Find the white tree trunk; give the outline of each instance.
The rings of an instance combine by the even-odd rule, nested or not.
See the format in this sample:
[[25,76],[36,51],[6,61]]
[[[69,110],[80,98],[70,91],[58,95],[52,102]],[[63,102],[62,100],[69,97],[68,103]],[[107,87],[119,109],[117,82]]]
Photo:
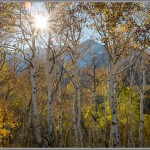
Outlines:
[[[72,107],[73,113],[73,120],[75,135],[75,140],[76,146],[78,142],[78,145],[81,147],[83,147],[83,135],[81,127],[81,99],[80,84],[78,71],[79,71],[78,67],[77,60],[78,59],[76,54],[74,54],[73,57],[73,62],[75,66],[74,67],[72,72],[73,74],[73,83],[74,81],[73,86],[73,103],[72,101],[73,109]],[[75,113],[75,99],[77,99],[77,123],[76,122],[76,119],[74,118],[75,116],[74,117]],[[76,124],[77,124],[77,131],[78,136],[76,134]],[[78,137],[78,140],[76,140],[77,138]],[[76,48],[75,49],[76,51]]]
[[[46,59],[46,75],[47,89],[48,94],[47,109],[47,118],[48,132],[48,136],[49,144],[51,143],[50,138],[51,140],[52,126],[52,119],[51,104],[51,92],[50,77],[50,66],[51,68],[50,63],[50,59],[49,61],[50,57],[50,52],[49,48],[47,48]],[[48,46],[50,46],[51,39],[50,35],[48,41]]]
[[140,118],[139,133],[139,146],[141,147],[145,146],[143,144],[143,126],[144,122],[143,111],[143,105],[144,97],[146,82],[145,75],[144,60],[144,52],[142,52],[142,63],[141,61],[142,65],[141,63],[142,67],[142,87],[140,99]]
[[75,108],[76,104],[75,106],[76,100],[75,102],[76,99],[75,90],[76,92],[75,88],[76,88],[72,83],[72,98],[71,96],[72,102],[72,117],[73,127],[74,133],[75,147],[78,147],[78,133],[77,129],[76,116],[76,112]]
[[110,134],[111,142],[110,146],[113,147],[119,147],[120,145],[120,138],[119,140],[120,136],[119,137],[118,123],[116,113],[116,99],[115,94],[116,92],[115,89],[116,91],[115,87],[114,74],[116,70],[115,65],[111,62],[110,61],[109,74],[109,101],[111,112],[111,116],[112,120]]
[[42,140],[40,129],[39,119],[38,112],[37,104],[36,93],[36,87],[35,72],[35,51],[36,53],[35,44],[35,38],[33,38],[32,43],[32,47],[33,51],[31,52],[33,52],[31,60],[32,66],[31,64],[30,71],[30,78],[32,90],[32,98],[33,114],[34,120],[35,134],[37,143],[39,144],[43,141]]
[[77,122],[78,132],[79,138],[80,146],[83,147],[83,135],[81,127],[81,99],[80,86],[78,72],[78,68],[76,63],[75,70],[75,80],[77,84],[76,84],[77,98],[77,102],[78,106],[77,104],[78,112]]

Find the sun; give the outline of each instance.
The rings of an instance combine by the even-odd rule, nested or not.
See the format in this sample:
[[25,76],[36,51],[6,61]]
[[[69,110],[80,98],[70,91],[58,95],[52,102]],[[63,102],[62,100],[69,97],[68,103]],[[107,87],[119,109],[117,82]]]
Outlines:
[[47,17],[43,15],[36,15],[34,18],[34,24],[36,29],[45,30],[48,28],[48,17]]

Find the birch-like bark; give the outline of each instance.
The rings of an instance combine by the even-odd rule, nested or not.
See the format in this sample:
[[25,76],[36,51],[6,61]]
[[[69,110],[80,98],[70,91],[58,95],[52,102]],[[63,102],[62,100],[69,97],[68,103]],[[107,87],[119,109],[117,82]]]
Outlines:
[[120,135],[119,137],[118,123],[116,113],[116,100],[115,93],[116,93],[115,89],[116,91],[115,86],[115,79],[114,74],[116,70],[116,66],[114,65],[114,61],[112,62],[110,62],[109,71],[108,78],[109,76],[109,101],[111,112],[111,116],[112,120],[110,134],[111,141],[110,146],[113,147],[119,147],[120,145],[120,139],[119,141]]
[[146,83],[145,74],[144,59],[144,52],[142,52],[142,63],[141,61],[142,69],[142,89],[140,95],[141,93],[140,98],[140,118],[139,133],[139,146],[141,147],[145,146],[143,144],[143,126],[144,122],[143,111],[143,106],[144,96]]
[[[76,141],[75,142],[77,145],[77,141],[78,141],[78,145],[81,147],[83,147],[83,135],[81,127],[81,97],[80,86],[79,75],[78,70],[79,72],[77,61],[78,58],[77,57],[75,53],[73,56],[73,62],[75,66],[74,67],[72,73],[73,71],[73,78],[74,76],[73,81],[74,81],[73,88],[73,117],[75,117],[74,114],[75,116],[75,99],[77,99],[77,122],[76,124],[76,119],[74,118],[73,122],[74,126],[74,131],[76,132],[76,127],[75,125],[77,124],[77,128],[78,140],[74,140]],[[75,134],[75,139],[77,139],[76,133]]]
[[[52,126],[52,119],[51,104],[51,92],[50,77],[50,50],[51,49],[47,48],[46,59],[46,75],[47,89],[48,94],[47,109],[47,118],[48,132],[48,136],[47,138],[49,142],[49,145],[47,146],[50,146],[51,140]],[[49,34],[48,45],[49,47],[51,43],[51,37]]]
[[81,98],[80,85],[78,75],[78,69],[77,64],[76,62],[75,69],[75,79],[77,84],[76,85],[77,98],[77,102],[78,106],[77,104],[78,112],[77,122],[78,132],[79,138],[80,146],[83,147],[83,135],[81,127]]
[[35,75],[36,77],[35,72],[35,56],[36,52],[35,43],[35,37],[33,37],[32,42],[32,56],[31,61],[32,65],[30,67],[30,78],[32,90],[31,89],[32,95],[32,100],[33,112],[34,122],[35,134],[36,140],[38,144],[41,144],[42,140],[41,134],[39,121],[38,110],[37,106],[36,91],[37,91],[36,88],[36,84]]
[[75,103],[76,103],[75,99],[76,101],[75,88],[75,87],[72,83],[72,98],[71,96],[72,102],[72,120],[73,124],[74,136],[75,143],[75,147],[78,147],[78,133],[77,129],[76,116]]

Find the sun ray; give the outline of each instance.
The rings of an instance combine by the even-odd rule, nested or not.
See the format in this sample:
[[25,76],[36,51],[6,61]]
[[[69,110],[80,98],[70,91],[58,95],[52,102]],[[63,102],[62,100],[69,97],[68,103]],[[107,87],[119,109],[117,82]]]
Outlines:
[[42,30],[46,30],[48,27],[48,17],[47,17],[43,15],[39,15],[39,14],[35,16],[34,19],[34,25],[36,29]]

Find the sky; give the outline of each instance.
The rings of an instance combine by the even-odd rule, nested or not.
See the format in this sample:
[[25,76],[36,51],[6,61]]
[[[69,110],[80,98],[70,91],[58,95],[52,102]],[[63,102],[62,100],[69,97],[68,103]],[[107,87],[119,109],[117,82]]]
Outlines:
[[[100,43],[100,38],[99,34],[94,32],[95,31],[86,27],[84,27],[83,32],[83,37],[81,39],[81,43],[87,40],[92,38],[94,40]],[[38,11],[41,12],[39,11],[43,12],[44,10],[42,6],[42,2],[32,2],[32,8],[34,11]],[[94,34],[94,38],[93,36]]]

